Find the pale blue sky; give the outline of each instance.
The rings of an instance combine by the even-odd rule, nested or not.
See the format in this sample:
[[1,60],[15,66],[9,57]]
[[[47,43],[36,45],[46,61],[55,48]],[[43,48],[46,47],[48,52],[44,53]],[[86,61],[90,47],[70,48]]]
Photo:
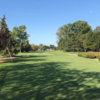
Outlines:
[[57,39],[56,33],[59,27],[66,24],[75,22],[76,21],[80,20],[87,21],[90,26],[91,24],[91,26],[93,30],[96,26],[100,26],[100,0],[0,0],[0,17],[2,17],[4,13],[6,16],[6,21],[8,26],[11,31],[14,26],[26,25],[27,29],[27,33],[30,34],[29,40],[31,44],[32,43],[33,43],[37,45],[41,43],[48,45],[52,44],[57,45],[56,43]]

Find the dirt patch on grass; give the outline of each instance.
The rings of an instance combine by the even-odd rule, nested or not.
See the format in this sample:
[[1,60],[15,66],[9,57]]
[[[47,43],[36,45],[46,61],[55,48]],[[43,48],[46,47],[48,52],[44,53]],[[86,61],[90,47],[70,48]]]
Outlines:
[[77,54],[76,54],[69,54],[67,55],[78,56]]
[[96,57],[95,59],[92,59],[98,61],[99,61]]
[[0,63],[6,62],[7,60],[16,58],[18,57],[9,57],[7,58],[0,58]]

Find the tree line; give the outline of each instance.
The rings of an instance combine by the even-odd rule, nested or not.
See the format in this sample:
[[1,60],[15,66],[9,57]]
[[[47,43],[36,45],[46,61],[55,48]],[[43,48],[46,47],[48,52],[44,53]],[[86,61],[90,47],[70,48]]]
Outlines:
[[18,27],[14,26],[16,27],[13,27],[12,31],[9,30],[5,20],[6,20],[5,16],[4,14],[2,19],[1,17],[0,26],[0,55],[5,56],[9,56],[11,57],[19,53],[20,51],[20,53],[23,52],[34,51],[39,50],[43,50],[41,51],[48,49],[54,49],[55,51],[56,47],[54,45],[46,46],[48,45],[39,44],[41,45],[29,44],[29,39],[28,41],[29,35],[28,33],[27,35],[26,29],[27,29],[25,25],[22,25]]
[[95,28],[97,29],[92,30],[91,26],[85,21],[77,21],[71,24],[71,23],[66,24],[68,25],[61,26],[58,30],[56,34],[57,36],[58,49],[66,51],[86,51],[84,52],[89,51],[99,51],[100,53],[100,29],[99,25],[98,27]]
[[39,50],[40,51],[51,50],[49,49],[56,50],[57,48],[57,47],[51,44],[49,46],[47,45],[41,44],[37,45],[33,44],[29,44],[31,45],[31,49],[34,51]]

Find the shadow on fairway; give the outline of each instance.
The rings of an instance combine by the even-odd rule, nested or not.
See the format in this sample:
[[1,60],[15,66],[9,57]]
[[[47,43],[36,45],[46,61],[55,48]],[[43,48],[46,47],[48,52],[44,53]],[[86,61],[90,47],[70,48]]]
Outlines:
[[[86,84],[90,80],[86,81],[87,77],[88,79],[97,80],[98,84],[100,81],[100,73],[92,72],[85,72],[77,70],[65,69],[60,67],[69,66],[70,66],[71,63],[66,62],[60,63],[62,62],[46,62],[44,63],[26,64],[25,64],[18,66],[12,66],[11,69],[7,75],[6,80],[4,86],[5,89],[1,92],[0,99],[1,100],[99,100],[100,98],[100,88],[95,86],[87,85]],[[92,80],[91,82],[93,82]]]
[[3,85],[4,81],[4,80],[9,70],[10,66],[6,66],[8,67],[0,68],[0,92]]
[[[44,63],[25,64],[21,65],[13,66],[11,66],[11,68],[8,74],[7,73],[6,81],[4,85],[4,89],[5,88],[1,93],[0,98],[0,100],[99,100],[100,98],[100,90],[99,86],[98,89],[96,86],[86,85],[86,83],[93,82],[93,80],[96,80],[98,84],[100,81],[100,73],[92,72],[85,72],[77,70],[67,69],[65,69],[62,67],[66,66],[66,68],[72,63],[66,62],[62,62],[64,63],[58,62],[46,62]],[[85,79],[92,79],[92,81],[90,80],[85,81],[87,80]]]
[[[19,63],[32,62],[33,61],[34,62],[41,61],[45,61],[45,59],[39,59],[36,57],[40,57],[38,58],[43,57],[47,57],[45,56],[33,56],[25,58],[21,56],[20,58],[13,59],[11,60],[13,61],[9,60],[6,62],[3,63],[17,63],[21,64]],[[5,66],[1,68],[0,69],[0,92],[1,90],[1,89],[3,85],[5,78],[8,72],[9,72],[10,66]],[[15,67],[14,66],[14,68],[15,68]]]
[[14,63],[19,63],[22,62],[20,63],[25,62],[27,61],[28,62],[34,61],[32,62],[41,61],[45,61],[45,59],[37,59],[31,58],[33,59],[28,58],[30,59],[26,58],[28,59],[24,58],[17,58],[15,59],[11,62],[11,60],[10,60],[4,63],[7,63],[9,62]]
[[[26,57],[27,58],[39,57],[46,57],[46,55],[38,56],[40,55],[36,55],[32,56],[34,55],[30,56],[29,54],[29,57]],[[22,57],[25,55],[20,55],[16,56],[13,57],[20,57],[25,58],[25,57]]]
[[[12,62],[10,58],[7,62],[4,63],[8,63],[8,62],[11,62],[11,63],[19,63],[19,62],[32,61],[36,62],[36,61],[45,61],[45,59],[43,59],[43,57],[45,57],[46,58],[46,56],[30,56],[31,57],[15,56],[19,58],[12,59]],[[41,59],[42,58],[42,59]]]

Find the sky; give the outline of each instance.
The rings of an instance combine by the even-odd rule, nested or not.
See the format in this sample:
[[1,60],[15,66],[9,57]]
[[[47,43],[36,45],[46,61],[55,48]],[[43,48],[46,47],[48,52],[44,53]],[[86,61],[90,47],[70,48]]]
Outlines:
[[100,0],[0,0],[0,17],[2,17],[4,13],[6,16],[6,22],[8,26],[9,30],[11,30],[12,32],[13,27],[17,26],[18,27],[22,25],[25,25],[27,28],[26,32],[30,35],[29,38],[29,43],[32,44],[32,43],[38,45],[42,43],[42,44],[47,45],[53,44],[53,45],[57,46],[57,38],[56,33],[59,27],[69,23],[72,23],[79,20],[86,21],[87,21],[90,26],[94,29],[97,27],[95,26],[100,26]]

